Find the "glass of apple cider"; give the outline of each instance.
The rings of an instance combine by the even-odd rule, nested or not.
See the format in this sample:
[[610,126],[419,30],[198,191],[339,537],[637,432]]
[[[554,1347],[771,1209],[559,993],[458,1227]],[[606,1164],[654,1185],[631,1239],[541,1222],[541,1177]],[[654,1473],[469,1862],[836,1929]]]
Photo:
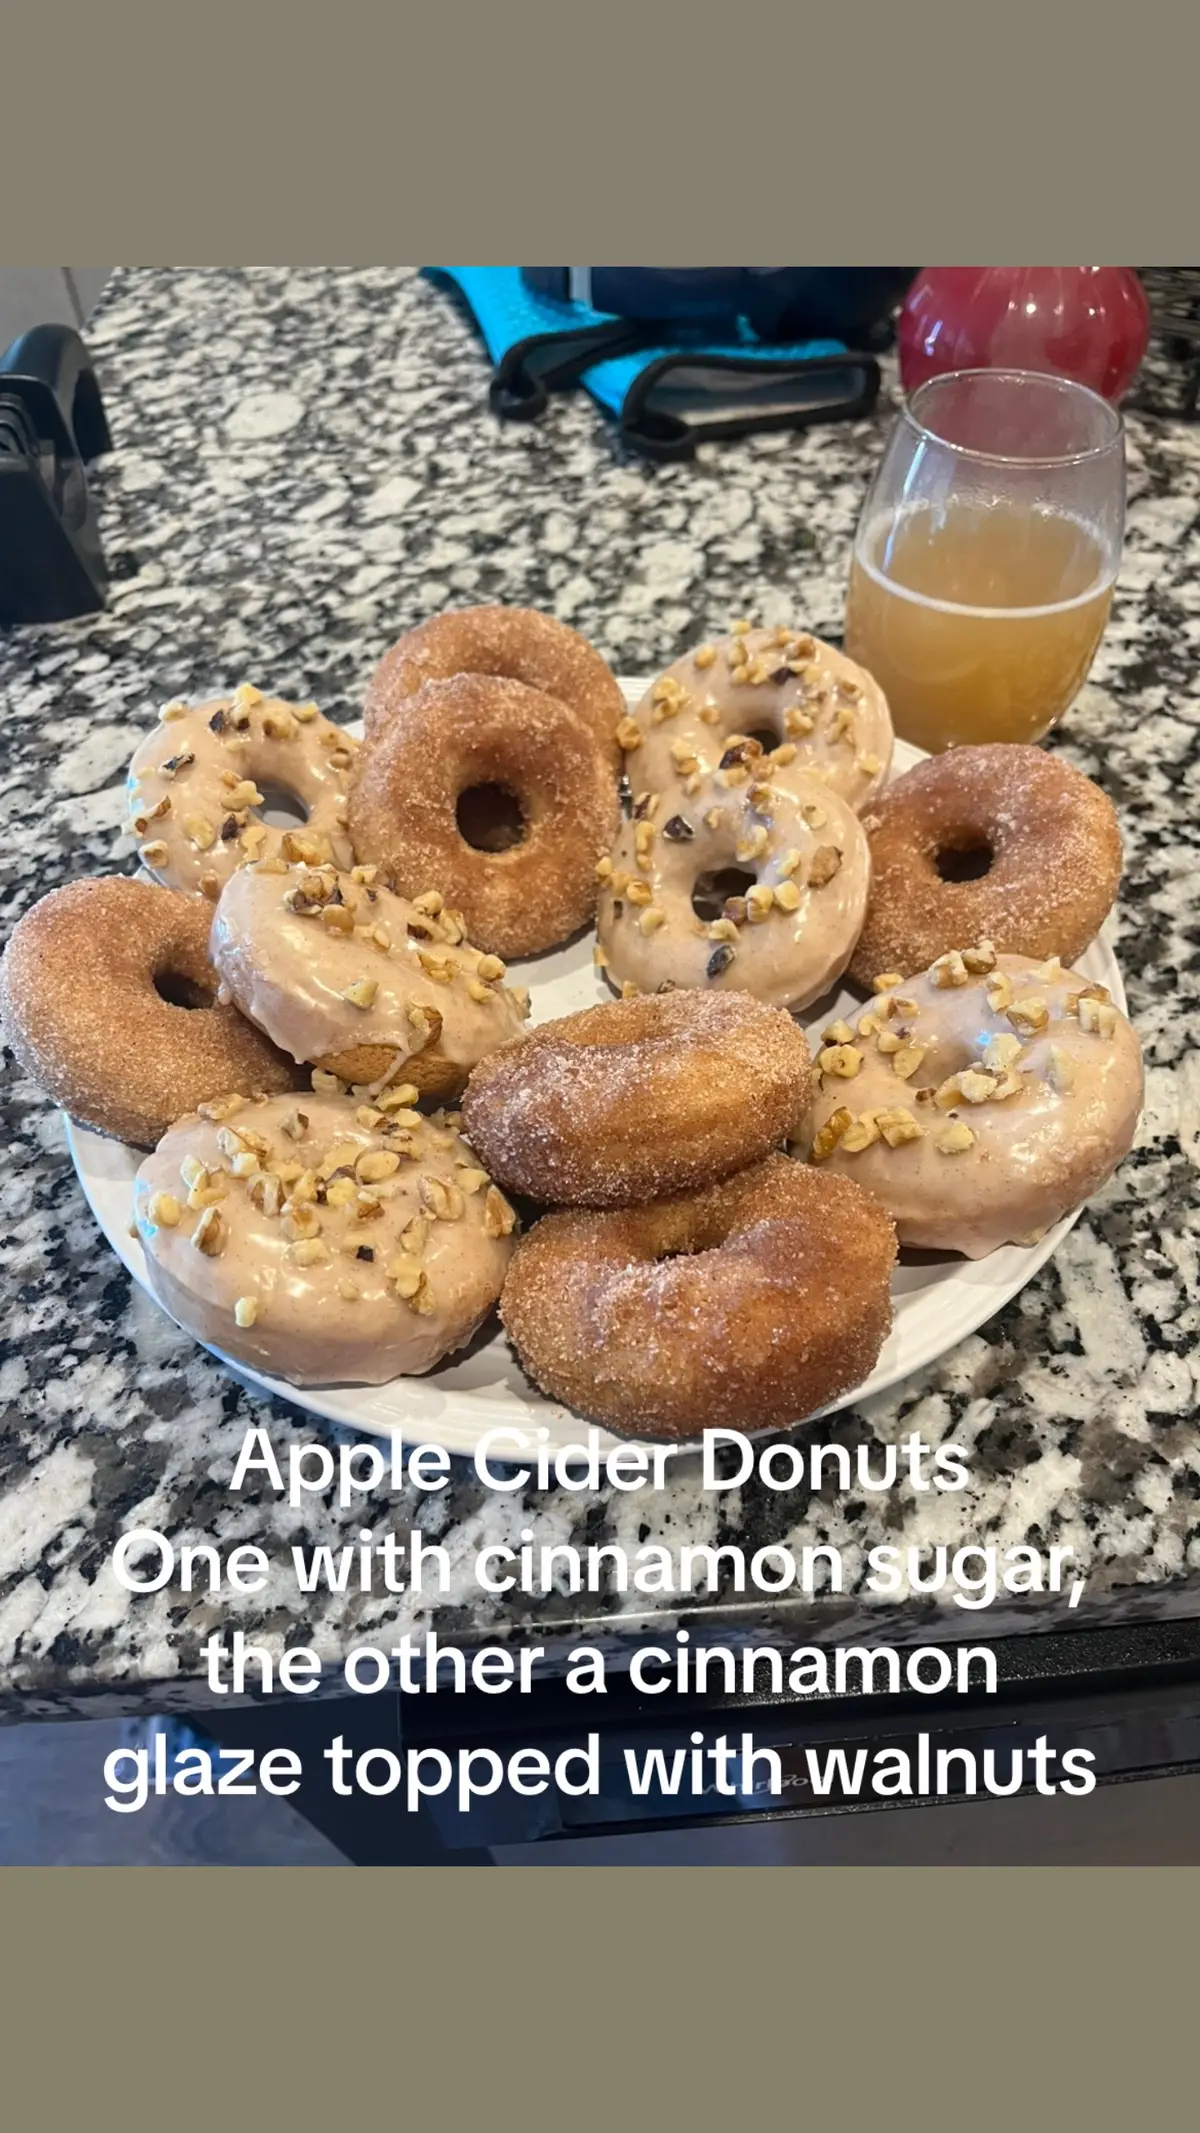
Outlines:
[[899,417],[863,508],[854,547],[845,626],[846,652],[874,675],[887,696],[899,735],[932,752],[960,743],[1036,741],[1066,712],[1087,674],[1108,617],[1121,552],[1125,496],[1124,439],[1120,415],[1095,393],[1067,379],[1033,372],[976,369],[937,376],[917,389]]

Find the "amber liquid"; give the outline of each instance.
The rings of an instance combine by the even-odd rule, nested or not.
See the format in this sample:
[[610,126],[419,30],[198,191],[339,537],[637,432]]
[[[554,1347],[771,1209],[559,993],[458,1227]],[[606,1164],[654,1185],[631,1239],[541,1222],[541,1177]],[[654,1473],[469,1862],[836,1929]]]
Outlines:
[[931,752],[961,743],[1036,740],[1065,712],[1085,678],[1108,617],[1116,568],[1094,532],[1073,517],[1009,504],[953,499],[941,506],[913,506],[898,517],[868,525],[858,538],[851,573],[845,631],[846,652],[875,676],[889,700],[897,734]]

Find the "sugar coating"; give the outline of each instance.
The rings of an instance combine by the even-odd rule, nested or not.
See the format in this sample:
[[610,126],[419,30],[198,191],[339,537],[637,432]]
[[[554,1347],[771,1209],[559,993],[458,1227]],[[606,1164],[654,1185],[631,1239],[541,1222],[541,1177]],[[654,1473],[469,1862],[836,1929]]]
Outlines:
[[[350,806],[350,826],[359,860],[381,864],[402,896],[415,897],[434,885],[463,916],[470,938],[481,948],[504,957],[536,954],[564,940],[594,916],[597,894],[595,867],[611,841],[617,818],[616,786],[610,764],[587,725],[561,701],[511,680],[461,674],[453,679],[428,682],[364,743]],[[480,851],[464,840],[455,810],[461,792],[478,785],[500,785],[516,795],[526,824],[523,840],[505,851]]]
[[639,1202],[701,1185],[759,1159],[795,1129],[810,1099],[810,1054],[803,1034],[787,1014],[744,995],[681,990],[663,995],[608,1003],[543,1025],[481,1061],[471,1074],[463,1104],[465,1129],[494,1177],[544,1203],[607,1206]]
[[848,1180],[807,1169],[778,1154],[704,1190],[631,1210],[588,1212],[574,1209],[546,1215],[521,1242],[507,1274],[500,1305],[502,1320],[530,1377],[549,1395],[619,1432],[691,1439],[707,1427],[765,1428],[790,1426],[868,1377],[891,1324],[890,1279],[896,1256],[895,1231],[882,1207]]
[[[954,748],[915,766],[888,788],[862,820],[870,842],[872,882],[865,923],[850,967],[853,978],[868,986],[880,972],[917,973],[963,942],[987,938],[1000,950],[1043,959],[1054,954],[1073,961],[1096,935],[1115,899],[1121,874],[1122,844],[1115,810],[1101,789],[1064,759],[1029,745],[989,744]],[[966,850],[989,845],[994,855],[988,872],[978,880],[945,881],[936,870],[939,849]]]
[[439,614],[405,634],[384,656],[369,682],[364,707],[366,733],[372,734],[428,681],[449,679],[462,673],[509,678],[564,702],[585,720],[610,760],[616,762],[615,730],[626,709],[620,686],[601,656],[577,633],[553,617],[523,608],[481,606]]
[[[0,967],[0,1013],[7,1038],[26,1071],[50,1097],[81,1122],[140,1146],[153,1146],[172,1119],[227,1091],[281,1091],[296,1085],[296,1069],[234,1006],[217,1004],[217,978],[207,956],[211,906],[198,897],[121,876],[72,882],[43,897],[17,922]],[[182,980],[210,1005],[192,1008],[171,1004],[156,991],[155,978]]]

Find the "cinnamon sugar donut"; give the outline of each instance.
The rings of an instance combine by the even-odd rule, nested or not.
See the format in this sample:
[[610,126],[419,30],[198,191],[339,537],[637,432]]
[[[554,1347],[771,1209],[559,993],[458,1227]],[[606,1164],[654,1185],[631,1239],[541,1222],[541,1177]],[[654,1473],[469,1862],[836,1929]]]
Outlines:
[[865,922],[850,967],[853,978],[867,986],[881,973],[913,974],[965,941],[988,939],[997,949],[1040,959],[1057,954],[1071,962],[1098,932],[1116,896],[1122,865],[1121,837],[1114,809],[1102,790],[1061,757],[1031,745],[994,743],[955,747],[910,769],[876,800],[864,823],[870,843],[872,882]]
[[508,678],[564,702],[584,720],[614,768],[617,760],[616,729],[626,710],[619,684],[602,658],[579,634],[549,615],[518,607],[480,606],[438,614],[405,634],[388,650],[369,681],[364,704],[365,732],[371,736],[429,681],[470,674]]
[[497,1298],[513,1247],[515,1216],[447,1120],[406,1111],[370,1112],[343,1097],[307,1094],[250,1104],[236,1098],[178,1122],[143,1164],[135,1186],[135,1213],[151,1290],[174,1319],[206,1344],[296,1384],[375,1383],[427,1371],[470,1339]]
[[217,978],[208,959],[209,908],[196,897],[124,877],[77,880],[46,895],[16,924],[0,966],[0,1015],[9,1044],[31,1078],[75,1119],[126,1142],[152,1147],[172,1119],[230,1091],[282,1091],[298,1080],[294,1066],[232,1006],[217,1004]]
[[682,990],[659,996],[603,1004],[546,1024],[489,1056],[472,1071],[463,1106],[464,1128],[493,1177],[542,1202],[612,1207],[700,1186],[758,1160],[796,1128],[810,1097],[810,1055],[804,1035],[786,1014],[743,995]]
[[618,731],[633,788],[666,792],[680,783],[679,757],[685,748],[702,777],[713,775],[727,749],[750,736],[761,741],[765,770],[784,787],[794,773],[816,776],[853,808],[860,810],[886,782],[895,740],[886,696],[869,672],[806,631],[782,628],[746,629],[696,647],[657,678]]
[[789,1427],[868,1377],[891,1324],[890,1279],[897,1251],[892,1223],[877,1202],[849,1182],[775,1155],[719,1184],[645,1207],[600,1213],[571,1210],[546,1215],[519,1244],[501,1292],[500,1315],[527,1372],[541,1389],[582,1415],[622,1432],[693,1440],[706,1428],[730,1426],[743,1430]]
[[817,1089],[803,1141],[811,1160],[848,1175],[877,1197],[895,1219],[901,1243],[979,1257],[1008,1242],[1029,1244],[1099,1189],[1132,1144],[1142,1100],[1143,1074],[1137,1035],[1103,988],[1052,959],[1043,963],[998,953],[987,942],[942,956],[925,975],[893,980],[856,1023],[831,1025],[817,1060]]
[[435,891],[414,903],[393,895],[370,865],[344,873],[267,861],[238,871],[225,886],[213,920],[210,949],[219,977],[241,1011],[285,1051],[352,1084],[372,1084],[400,1074],[425,1096],[450,1097],[460,1093],[469,1070],[483,1055],[519,1034],[528,1009],[528,993],[504,986],[505,964],[470,945],[458,916]]
[[[133,756],[128,775],[126,832],[138,840],[140,861],[150,874],[168,886],[202,893],[214,902],[233,871],[249,862],[281,854],[289,862],[354,864],[345,817],[350,773],[359,741],[319,714],[315,704],[289,704],[244,684],[231,695],[194,705],[170,702]],[[304,811],[305,820],[290,829],[269,825],[257,813],[273,792],[290,795]]]
[[[617,789],[606,757],[589,727],[561,701],[510,679],[464,674],[427,683],[405,703],[404,717],[384,721],[364,744],[350,803],[350,828],[359,860],[379,864],[402,896],[417,897],[434,885],[462,915],[469,936],[483,949],[503,957],[534,955],[563,941],[594,916],[597,896],[596,865],[610,843],[617,820]],[[518,840],[505,849],[482,849],[463,834],[465,797],[498,792],[509,797],[519,815]]]

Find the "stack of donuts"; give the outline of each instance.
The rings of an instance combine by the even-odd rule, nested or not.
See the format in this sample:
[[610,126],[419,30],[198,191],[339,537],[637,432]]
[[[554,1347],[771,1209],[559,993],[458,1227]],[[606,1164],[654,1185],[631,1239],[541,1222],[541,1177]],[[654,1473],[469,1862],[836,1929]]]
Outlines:
[[[978,1255],[1038,1235],[1100,1186],[1132,1142],[1143,1090],[1138,1040],[1113,1001],[1071,967],[1102,924],[1120,881],[1121,837],[1104,794],[1060,759],[1028,747],[957,748],[889,782],[893,743],[887,704],[871,676],[805,630],[737,625],[658,676],[632,711],[600,654],[563,624],[526,609],[475,608],[431,618],[391,646],[369,680],[361,744],[311,704],[286,702],[248,685],[198,704],[167,703],[130,764],[128,822],[141,873],[74,882],[37,902],[14,929],[0,971],[0,1012],[11,1048],[45,1092],[84,1123],[147,1150],[134,1193],[149,1285],[178,1322],[221,1351],[296,1383],[378,1382],[431,1369],[473,1337],[495,1307],[530,1378],[555,1399],[622,1432],[688,1439],[707,1426],[786,1427],[867,1378],[891,1323],[890,1284],[898,1245]],[[506,965],[560,947],[595,922],[597,982],[620,996],[527,1032],[531,998]],[[820,1011],[843,977],[859,997],[853,1014]]]

